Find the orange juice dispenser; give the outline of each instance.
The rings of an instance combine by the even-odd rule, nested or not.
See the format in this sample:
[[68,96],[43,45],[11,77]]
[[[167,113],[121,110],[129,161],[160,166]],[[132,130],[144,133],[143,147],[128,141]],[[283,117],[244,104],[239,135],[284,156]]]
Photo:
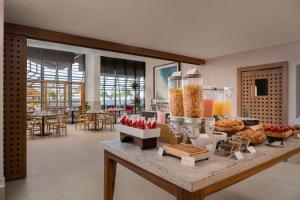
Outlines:
[[213,117],[213,113],[214,101],[218,100],[217,99],[217,88],[212,86],[203,86],[203,110],[202,117],[207,118],[211,118]]
[[223,116],[228,117],[228,116],[232,116],[232,100],[233,88],[231,87],[224,87],[224,94],[223,111]]
[[213,110],[213,116],[223,116],[223,112],[224,100],[224,89],[222,87],[218,87],[218,89],[216,86],[216,97],[214,101]]

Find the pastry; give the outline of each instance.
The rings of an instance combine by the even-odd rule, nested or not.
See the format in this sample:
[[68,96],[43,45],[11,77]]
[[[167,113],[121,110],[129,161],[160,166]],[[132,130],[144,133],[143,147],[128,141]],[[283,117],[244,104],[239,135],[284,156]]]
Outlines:
[[243,130],[245,126],[244,127],[244,123],[240,120],[233,120],[227,119],[223,119],[216,122],[214,128],[215,131],[225,132],[229,134],[230,137],[232,135],[239,131]]
[[266,138],[265,134],[261,131],[256,131],[252,129],[249,128],[247,129],[236,133],[235,136],[238,136],[247,138],[250,142],[250,143],[256,145],[254,144],[259,144],[263,142]]

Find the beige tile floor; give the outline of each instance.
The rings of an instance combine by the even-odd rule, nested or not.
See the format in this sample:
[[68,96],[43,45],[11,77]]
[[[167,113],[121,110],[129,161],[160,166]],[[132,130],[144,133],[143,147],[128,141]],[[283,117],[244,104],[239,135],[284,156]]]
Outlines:
[[[77,131],[71,126],[68,131],[70,134],[66,137],[54,138],[46,138],[28,141],[28,175],[26,179],[8,182],[6,186],[6,200],[98,200],[102,199],[103,193],[103,171],[102,167],[103,159],[103,153],[99,147],[99,141],[110,138],[116,137],[116,133],[109,131],[101,132]],[[291,159],[287,162],[284,162],[242,182],[208,197],[208,200],[300,200],[300,156]],[[154,185],[139,177],[121,166],[118,166],[116,179],[115,200],[174,200],[175,198]]]

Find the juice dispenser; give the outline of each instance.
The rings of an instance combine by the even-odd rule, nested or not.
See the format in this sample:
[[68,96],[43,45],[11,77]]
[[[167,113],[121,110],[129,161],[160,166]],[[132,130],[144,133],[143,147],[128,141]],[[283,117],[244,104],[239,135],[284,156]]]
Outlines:
[[217,90],[219,90],[215,87],[211,86],[203,86],[203,112],[202,117],[207,118],[212,118],[213,116],[213,111],[214,101],[217,100],[218,95]]
[[223,112],[223,116],[229,117],[227,116],[232,116],[232,98],[233,88],[231,87],[224,87],[224,95]]
[[216,88],[216,98],[214,102],[213,109],[213,116],[223,116],[223,108],[224,96],[224,92],[223,88]]

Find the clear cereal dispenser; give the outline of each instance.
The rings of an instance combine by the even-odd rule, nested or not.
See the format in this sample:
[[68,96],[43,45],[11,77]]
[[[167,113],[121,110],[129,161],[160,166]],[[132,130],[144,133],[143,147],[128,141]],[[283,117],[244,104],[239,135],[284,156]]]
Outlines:
[[203,83],[203,77],[198,69],[190,69],[192,70],[188,70],[187,74],[183,77],[183,105],[184,111],[185,123],[201,123],[201,117],[203,109],[203,91],[202,87]]
[[180,137],[182,134],[183,128],[182,130],[183,124],[184,111],[183,108],[183,101],[182,80],[182,72],[174,72],[168,79],[168,87],[169,105],[170,117],[169,115],[170,122],[169,126],[172,131],[172,133],[176,136]]
[[192,69],[187,71],[187,73],[183,78],[183,96],[184,118],[184,123],[185,121],[184,130],[184,135],[191,139],[197,139],[202,131],[203,123],[204,122],[201,117],[202,117],[203,107],[203,91],[202,87],[203,83],[203,78],[199,70],[197,69]]

